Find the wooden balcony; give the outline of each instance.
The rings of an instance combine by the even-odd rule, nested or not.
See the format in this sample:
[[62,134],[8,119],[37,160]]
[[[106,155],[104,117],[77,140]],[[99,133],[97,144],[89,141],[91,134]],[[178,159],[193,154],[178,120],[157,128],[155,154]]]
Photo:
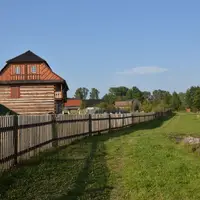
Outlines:
[[15,81],[20,80],[40,80],[40,74],[13,74],[15,75],[11,75],[11,80]]
[[63,95],[61,91],[57,91],[56,93],[55,91],[55,99],[58,100],[63,98]]

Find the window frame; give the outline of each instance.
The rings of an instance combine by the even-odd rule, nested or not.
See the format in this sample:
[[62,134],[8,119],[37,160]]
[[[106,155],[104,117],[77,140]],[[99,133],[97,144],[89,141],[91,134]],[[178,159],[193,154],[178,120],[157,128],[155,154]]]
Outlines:
[[[36,65],[32,65],[31,68],[31,73],[36,74],[37,73],[37,69]],[[34,70],[33,71],[33,69],[34,69]]]
[[16,100],[16,98],[20,98],[20,86],[10,86],[10,96],[11,98],[15,98]]
[[15,74],[17,75],[21,74],[21,70],[20,66],[15,66]]

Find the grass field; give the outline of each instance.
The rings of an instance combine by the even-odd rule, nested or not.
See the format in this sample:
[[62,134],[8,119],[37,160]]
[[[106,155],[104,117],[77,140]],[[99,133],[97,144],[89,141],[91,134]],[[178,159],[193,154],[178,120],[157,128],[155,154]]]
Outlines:
[[168,137],[171,135],[200,135],[200,119],[196,115],[180,113],[170,119],[156,120],[152,122],[137,125],[133,128],[128,129],[108,135],[97,136],[80,141],[68,146],[43,154],[38,159],[33,159],[26,163],[21,167],[3,175],[0,179],[0,199],[27,200],[69,200],[73,199],[96,200],[108,199],[113,200],[184,200],[200,199],[200,157],[190,151],[182,145],[174,142]]

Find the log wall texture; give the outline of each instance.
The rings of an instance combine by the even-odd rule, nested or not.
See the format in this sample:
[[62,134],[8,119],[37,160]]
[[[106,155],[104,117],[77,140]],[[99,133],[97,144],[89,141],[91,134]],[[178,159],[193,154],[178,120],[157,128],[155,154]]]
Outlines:
[[46,113],[55,112],[55,87],[52,83],[52,85],[22,85],[18,87],[20,87],[20,91],[19,98],[11,98],[11,87],[9,86],[0,86],[0,104],[1,104],[18,114],[39,114]]

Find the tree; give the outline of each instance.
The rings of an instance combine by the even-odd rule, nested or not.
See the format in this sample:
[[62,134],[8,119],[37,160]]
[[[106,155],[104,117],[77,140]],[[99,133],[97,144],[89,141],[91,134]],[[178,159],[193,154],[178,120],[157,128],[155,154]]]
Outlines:
[[152,110],[152,103],[147,100],[144,100],[141,107],[144,112],[151,112]]
[[151,92],[147,91],[143,91],[142,94],[143,99],[145,100],[149,100],[151,97]]
[[126,92],[126,96],[127,100],[129,100],[133,99],[133,90],[132,89],[128,89],[127,94]]
[[96,88],[92,88],[90,94],[90,99],[99,99],[99,93],[100,93]]
[[87,98],[89,90],[88,89],[84,87],[81,87],[77,89],[74,96],[77,98],[82,99],[80,100],[85,100]]
[[80,107],[81,110],[86,108],[86,104],[85,101],[82,100]]
[[178,94],[179,98],[181,101],[181,109],[185,109],[187,107],[186,102],[186,93],[181,92],[179,93]]
[[105,102],[102,102],[98,105],[96,106],[100,108],[104,111],[111,112],[115,110],[115,108],[113,104],[109,104]]
[[197,109],[199,112],[200,108],[200,88],[197,88],[194,94],[193,105],[193,107]]
[[126,96],[128,100],[135,99],[139,100],[140,102],[142,99],[142,93],[137,87],[133,86],[130,90],[129,88],[126,94]]
[[189,88],[186,92],[185,100],[186,104],[186,106],[193,109],[194,107],[195,109],[194,102],[194,98],[196,90],[198,90],[200,87],[198,86],[193,86]]
[[141,100],[142,96],[142,92],[136,87],[134,87],[136,86],[132,87],[133,95],[133,99]]
[[107,103],[110,104],[114,104],[115,100],[116,100],[116,96],[112,94],[105,94],[102,99]]
[[161,89],[157,90],[154,90],[152,94],[153,94],[153,98],[155,101],[159,101],[163,100],[169,103],[169,100],[171,96],[170,92],[163,90],[159,90]]
[[171,92],[165,91],[163,93],[163,103],[168,106],[171,104],[172,99],[172,95],[169,93]]
[[110,94],[116,97],[117,100],[126,100],[126,96],[128,89],[127,87],[121,86],[119,87],[112,87],[109,89],[109,93],[107,94]]
[[172,108],[177,111],[180,109],[181,105],[181,101],[177,93],[175,92],[173,92],[172,97]]

